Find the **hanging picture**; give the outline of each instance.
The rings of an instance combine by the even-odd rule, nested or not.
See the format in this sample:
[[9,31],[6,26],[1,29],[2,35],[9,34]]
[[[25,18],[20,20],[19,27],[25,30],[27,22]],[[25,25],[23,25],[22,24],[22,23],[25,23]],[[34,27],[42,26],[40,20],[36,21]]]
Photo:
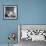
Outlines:
[[5,5],[3,6],[4,12],[3,10],[4,14],[3,18],[6,19],[17,19],[17,5]]

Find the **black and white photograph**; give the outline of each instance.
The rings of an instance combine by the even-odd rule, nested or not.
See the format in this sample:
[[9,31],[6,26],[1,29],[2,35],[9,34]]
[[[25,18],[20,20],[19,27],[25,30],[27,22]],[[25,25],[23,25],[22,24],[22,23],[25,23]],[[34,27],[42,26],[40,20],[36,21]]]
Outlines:
[[[18,33],[19,35],[18,36],[20,44],[20,46],[41,46],[45,43],[46,44],[46,25],[41,25],[37,24],[39,25],[35,24],[37,25],[33,24],[32,25],[30,24],[19,24],[18,27]],[[45,46],[46,46],[46,45],[45,45]]]
[[4,5],[3,10],[4,8],[4,17],[3,15],[4,19],[17,19],[17,5]]

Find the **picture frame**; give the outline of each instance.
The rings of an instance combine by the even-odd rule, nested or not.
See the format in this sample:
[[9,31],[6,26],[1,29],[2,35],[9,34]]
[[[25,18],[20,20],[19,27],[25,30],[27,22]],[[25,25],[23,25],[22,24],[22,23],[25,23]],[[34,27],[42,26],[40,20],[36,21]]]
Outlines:
[[8,20],[14,20],[18,19],[18,9],[17,5],[3,5],[3,19]]
[[[31,40],[31,41],[46,41],[46,24],[20,24],[18,25],[18,29],[19,31],[18,31],[18,38],[19,38],[19,42],[23,41],[23,40]],[[28,32],[24,34],[24,32],[23,32],[23,34],[21,33],[24,30],[24,31],[27,31],[28,30]],[[26,39],[24,36],[28,36]],[[38,36],[38,35],[40,35]],[[24,34],[24,35],[23,34]],[[26,35],[25,34],[26,34]],[[27,35],[28,34],[28,35]],[[33,37],[32,36],[33,36]]]

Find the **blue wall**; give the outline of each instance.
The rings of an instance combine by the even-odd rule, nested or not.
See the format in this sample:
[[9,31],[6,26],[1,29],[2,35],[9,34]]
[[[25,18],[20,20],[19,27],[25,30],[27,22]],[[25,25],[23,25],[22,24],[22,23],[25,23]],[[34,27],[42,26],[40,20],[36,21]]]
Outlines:
[[[8,38],[8,34],[11,32],[16,32],[16,35],[18,35],[17,25],[19,22],[19,18],[18,16],[18,20],[3,20],[3,5],[17,5],[18,4],[18,0],[0,0],[0,44],[5,44],[6,42],[6,44],[9,42]],[[17,43],[18,41],[17,42],[18,37],[15,42]],[[19,14],[19,13],[18,12],[18,14]]]
[[[0,45],[1,43],[5,44],[6,43],[7,44],[8,43],[8,39],[7,38],[9,33],[12,32],[16,32],[17,33],[18,32],[17,27],[18,24],[46,24],[46,0],[0,0]],[[18,5],[18,20],[3,20],[3,5]],[[17,40],[16,38],[16,42],[17,44]]]
[[26,24],[46,24],[46,0],[22,0],[20,1],[21,5],[20,3],[21,7],[21,17],[20,15],[21,19],[20,17],[20,22]]

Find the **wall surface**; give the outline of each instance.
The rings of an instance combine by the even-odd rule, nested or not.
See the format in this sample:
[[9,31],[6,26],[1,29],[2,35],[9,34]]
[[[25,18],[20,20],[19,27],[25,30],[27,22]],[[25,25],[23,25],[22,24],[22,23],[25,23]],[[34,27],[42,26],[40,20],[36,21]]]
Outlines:
[[21,16],[20,20],[21,24],[46,24],[46,0],[22,0],[20,1],[21,9],[21,15],[20,18]]
[[[7,44],[9,42],[8,37],[9,33],[12,32],[16,32],[16,35],[18,35],[18,32],[17,25],[19,22],[19,18],[18,16],[18,20],[4,20],[3,17],[3,5],[18,5],[18,3],[19,5],[18,0],[0,0],[0,44]],[[15,43],[18,43],[18,39],[17,41],[18,37],[17,36]],[[18,14],[20,15],[19,12]]]
[[[0,44],[7,44],[8,43],[8,39],[7,38],[9,33],[12,32],[16,32],[17,35],[18,30],[17,29],[17,25],[20,24],[46,24],[46,0],[0,0]],[[3,5],[18,5],[18,20],[3,20]],[[16,44],[18,42],[16,38]]]

